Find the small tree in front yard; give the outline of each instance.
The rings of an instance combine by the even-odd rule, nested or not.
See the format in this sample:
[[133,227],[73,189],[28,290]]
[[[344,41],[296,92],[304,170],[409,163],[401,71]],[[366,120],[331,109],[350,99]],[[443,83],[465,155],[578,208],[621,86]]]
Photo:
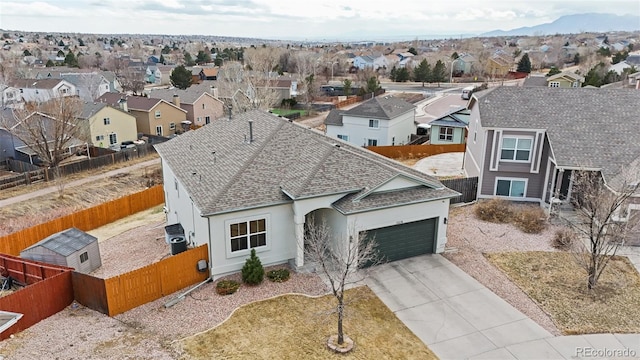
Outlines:
[[570,227],[578,234],[579,240],[574,242],[572,250],[578,265],[584,269],[587,274],[587,289],[593,289],[597,284],[600,277],[611,259],[616,253],[618,249],[627,239],[638,223],[638,217],[628,209],[629,201],[631,197],[638,194],[638,188],[639,173],[627,171],[605,184],[600,172],[590,171],[573,171],[573,192],[579,209],[575,213],[575,217],[565,218]]
[[344,311],[346,303],[345,298],[345,290],[348,285],[364,280],[366,273],[362,267],[373,265],[379,260],[375,239],[367,239],[366,232],[357,232],[355,225],[351,226],[347,234],[336,234],[323,218],[318,224],[312,216],[307,222],[307,229],[305,235],[305,253],[311,262],[316,263],[320,271],[328,280],[332,295],[336,298],[337,302],[335,310],[338,316],[337,323],[337,345],[341,346],[346,343],[343,328]]
[[262,265],[260,260],[256,254],[256,250],[252,248],[250,257],[246,260],[245,264],[242,269],[242,281],[250,285],[255,285],[259,284],[263,281],[264,275],[264,269]]

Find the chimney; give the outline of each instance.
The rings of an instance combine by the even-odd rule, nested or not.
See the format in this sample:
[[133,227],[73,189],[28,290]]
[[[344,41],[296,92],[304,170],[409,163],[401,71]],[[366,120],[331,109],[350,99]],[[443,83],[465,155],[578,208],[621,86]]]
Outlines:
[[180,107],[180,99],[179,95],[175,94],[173,96],[173,103],[176,107]]
[[125,112],[128,112],[128,108],[127,101],[125,98],[121,98],[118,102],[118,104],[121,110]]
[[248,121],[249,125],[249,139],[248,143],[252,143],[254,139],[253,138],[253,121],[251,120]]
[[210,93],[214,98],[218,99],[218,89],[213,86],[210,86]]

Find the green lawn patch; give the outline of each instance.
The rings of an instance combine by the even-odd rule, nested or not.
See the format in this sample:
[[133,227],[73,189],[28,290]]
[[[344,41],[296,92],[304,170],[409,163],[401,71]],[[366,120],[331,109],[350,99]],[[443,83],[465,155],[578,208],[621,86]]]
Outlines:
[[289,115],[297,113],[300,114],[300,118],[307,115],[307,110],[286,109],[271,109],[271,113],[282,116],[286,117]]
[[232,317],[221,325],[206,332],[180,340],[186,358],[219,359],[289,359],[294,360],[305,359],[438,359],[366,286],[348,290],[345,299],[355,300],[345,309],[344,332],[355,341],[355,347],[350,353],[343,355],[334,353],[327,348],[326,342],[329,336],[336,332],[337,315],[331,312],[335,304],[335,298],[331,296],[312,298],[300,295],[287,295],[249,304],[236,310]]
[[485,254],[489,261],[500,269],[548,313],[561,331],[565,334],[614,333],[640,333],[640,276],[628,258],[617,256],[612,259],[600,278],[597,288],[591,291],[587,289],[587,273],[575,263],[572,254],[565,252],[511,252]]

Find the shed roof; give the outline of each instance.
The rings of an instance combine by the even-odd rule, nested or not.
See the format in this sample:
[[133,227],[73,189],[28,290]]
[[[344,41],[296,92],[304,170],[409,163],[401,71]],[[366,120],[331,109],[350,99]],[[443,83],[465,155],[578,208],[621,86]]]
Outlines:
[[38,242],[23,250],[22,252],[27,252],[32,249],[39,247],[43,247],[56,253],[66,257],[84,248],[97,240],[97,238],[76,228],[70,228],[54,234]]

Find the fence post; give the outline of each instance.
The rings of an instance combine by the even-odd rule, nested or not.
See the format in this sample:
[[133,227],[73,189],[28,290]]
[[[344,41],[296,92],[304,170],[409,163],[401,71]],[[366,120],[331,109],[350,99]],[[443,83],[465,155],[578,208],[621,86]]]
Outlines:
[[30,180],[30,175],[29,177],[30,173],[28,172],[23,173],[25,174],[25,177],[26,185],[29,185],[31,183]]

